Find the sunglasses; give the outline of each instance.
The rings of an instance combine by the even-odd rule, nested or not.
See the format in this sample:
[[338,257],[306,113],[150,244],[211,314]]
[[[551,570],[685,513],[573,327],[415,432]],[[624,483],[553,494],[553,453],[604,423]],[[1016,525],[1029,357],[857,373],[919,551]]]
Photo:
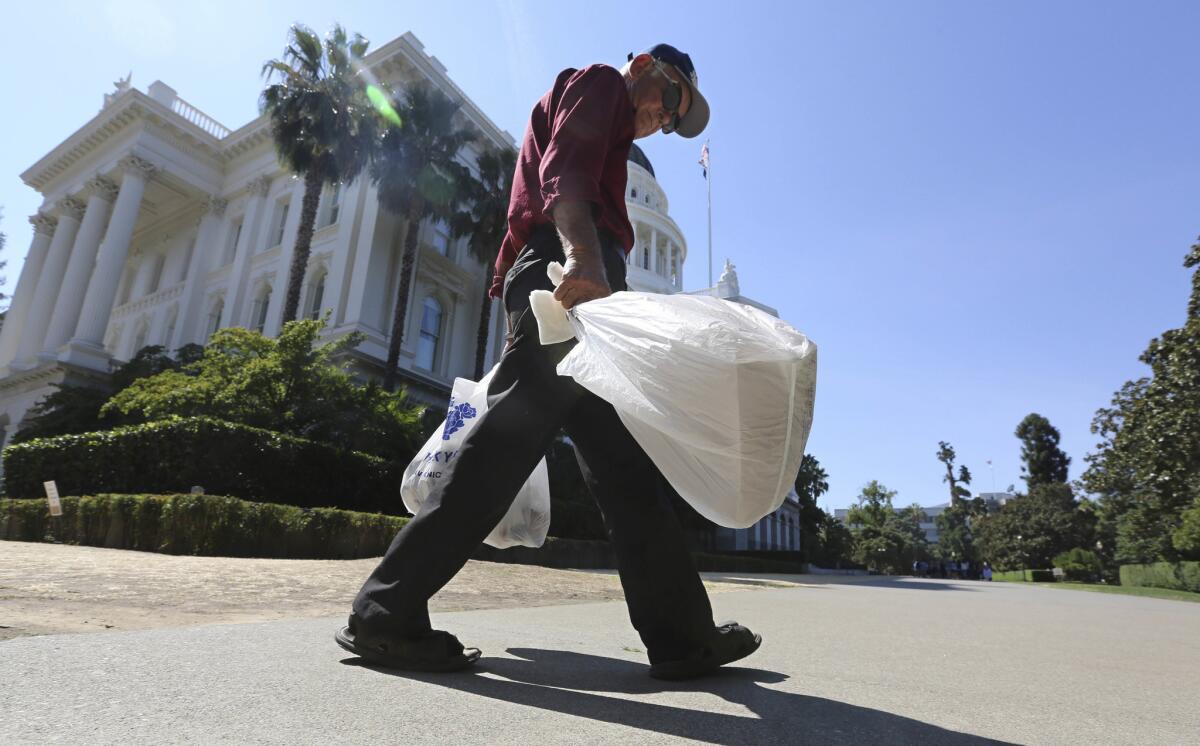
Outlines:
[[668,74],[662,63],[657,58],[652,58],[656,69],[667,81],[669,85],[663,92],[662,97],[663,108],[672,115],[667,124],[662,127],[663,134],[671,134],[678,128],[680,120],[679,109],[682,102],[682,86]]

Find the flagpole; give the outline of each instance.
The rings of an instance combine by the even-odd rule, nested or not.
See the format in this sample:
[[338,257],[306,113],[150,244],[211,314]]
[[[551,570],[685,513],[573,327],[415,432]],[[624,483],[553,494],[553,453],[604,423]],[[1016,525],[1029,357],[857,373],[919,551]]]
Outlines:
[[[712,215],[711,192],[711,153],[707,150],[706,176],[708,204],[708,287],[713,288],[712,269]],[[706,140],[706,149],[708,144]]]

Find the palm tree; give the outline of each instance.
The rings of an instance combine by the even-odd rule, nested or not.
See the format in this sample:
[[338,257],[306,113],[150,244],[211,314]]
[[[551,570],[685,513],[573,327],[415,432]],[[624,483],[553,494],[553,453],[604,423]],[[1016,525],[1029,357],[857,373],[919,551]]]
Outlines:
[[478,159],[478,177],[470,181],[467,192],[467,209],[456,213],[451,222],[451,231],[456,236],[467,236],[470,254],[484,265],[484,273],[475,362],[475,381],[482,378],[492,306],[489,292],[493,277],[492,269],[502,242],[507,232],[507,214],[516,164],[516,152],[508,148],[487,150]]
[[450,220],[465,200],[465,185],[469,183],[470,173],[457,159],[458,152],[474,139],[474,135],[453,121],[460,106],[426,83],[416,83],[392,103],[401,124],[389,126],[382,136],[369,172],[377,187],[380,206],[406,219],[406,232],[400,279],[395,304],[383,382],[386,391],[394,390],[417,246],[418,231],[422,221],[428,219]]
[[305,184],[299,228],[288,280],[288,287],[282,322],[286,323],[296,318],[304,275],[307,268],[319,199],[323,186],[348,182],[357,176],[367,163],[378,133],[378,119],[356,74],[370,42],[357,33],[350,40],[341,25],[336,25],[323,43],[308,27],[296,24],[289,30],[289,43],[280,59],[268,61],[262,68],[263,77],[278,76],[278,81],[263,90],[260,102],[261,110],[268,115],[279,159],[295,173],[303,176]]

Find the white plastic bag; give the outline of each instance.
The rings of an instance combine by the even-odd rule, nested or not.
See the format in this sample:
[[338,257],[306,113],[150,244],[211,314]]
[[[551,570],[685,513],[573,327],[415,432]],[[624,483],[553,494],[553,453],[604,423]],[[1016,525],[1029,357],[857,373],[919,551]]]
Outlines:
[[[564,316],[579,341],[556,368],[614,406],[624,424],[679,494],[701,514],[722,526],[747,528],[780,506],[794,484],[812,422],[815,393],[817,351],[810,339],[781,320],[749,306],[708,296],[668,295],[624,291],[580,304],[567,313],[548,291],[533,291],[531,302],[543,342],[562,341]],[[561,267],[553,263],[548,272],[555,285],[561,278]]]
[[[401,483],[401,495],[406,508],[416,516],[432,490],[449,475],[448,464],[452,463],[459,449],[479,419],[487,410],[487,389],[495,368],[478,383],[460,377],[455,380],[445,422],[433,435],[406,469]],[[545,542],[550,522],[550,494],[546,462],[543,457],[523,486],[507,513],[485,540],[485,544],[502,549],[518,545],[537,548]]]

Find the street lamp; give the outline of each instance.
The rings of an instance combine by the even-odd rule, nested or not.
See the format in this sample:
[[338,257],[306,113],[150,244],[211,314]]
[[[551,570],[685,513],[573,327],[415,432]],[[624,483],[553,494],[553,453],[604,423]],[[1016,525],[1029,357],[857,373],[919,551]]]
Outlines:
[[1022,565],[1022,571],[1023,581],[1027,581],[1025,562],[1022,540],[1022,535],[1018,534],[1017,536],[1019,557]]

